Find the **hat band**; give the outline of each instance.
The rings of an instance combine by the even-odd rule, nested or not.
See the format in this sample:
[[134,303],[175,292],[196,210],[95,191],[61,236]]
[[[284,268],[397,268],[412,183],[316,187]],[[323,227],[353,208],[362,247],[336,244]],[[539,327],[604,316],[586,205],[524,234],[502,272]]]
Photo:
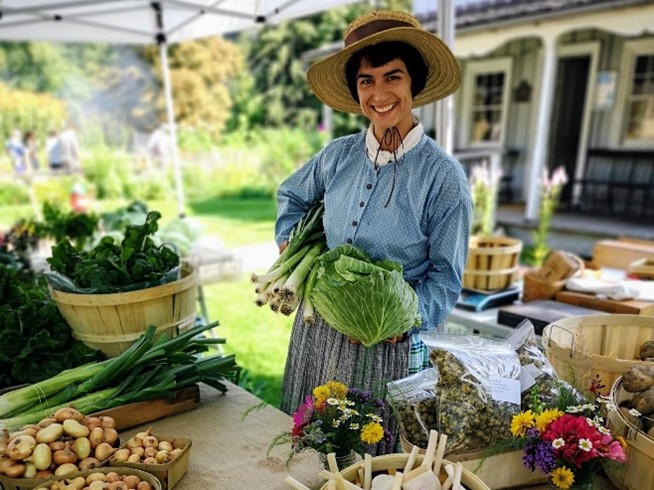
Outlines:
[[345,48],[346,47],[367,37],[386,30],[399,27],[415,27],[413,24],[406,22],[394,20],[374,20],[355,29],[347,35],[344,41]]

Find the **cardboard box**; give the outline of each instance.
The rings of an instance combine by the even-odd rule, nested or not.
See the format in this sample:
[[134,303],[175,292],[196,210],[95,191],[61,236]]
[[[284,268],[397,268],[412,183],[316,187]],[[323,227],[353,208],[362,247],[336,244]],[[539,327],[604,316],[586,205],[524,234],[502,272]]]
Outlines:
[[635,261],[642,259],[654,259],[654,245],[650,245],[645,241],[622,241],[602,240],[595,244],[593,252],[593,261],[601,266],[606,267],[624,270],[628,270],[631,264]]
[[634,300],[626,300],[620,301],[608,299],[600,299],[595,296],[590,294],[568,291],[561,291],[556,294],[555,299],[560,302],[603,311],[608,313],[621,314],[628,314],[654,316],[654,302]]

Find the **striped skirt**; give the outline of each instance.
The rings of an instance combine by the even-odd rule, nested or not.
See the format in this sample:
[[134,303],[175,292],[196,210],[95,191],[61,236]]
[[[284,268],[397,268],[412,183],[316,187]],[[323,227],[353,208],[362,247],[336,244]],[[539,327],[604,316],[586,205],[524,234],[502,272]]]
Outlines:
[[[302,322],[302,307],[297,312],[292,331],[284,375],[281,408],[285,413],[292,414],[314,388],[330,380],[340,381],[348,386],[371,391],[376,394],[385,395],[387,382],[405,377],[409,374],[410,341],[404,341],[397,344],[380,343],[368,349],[360,344],[353,344],[348,337],[331,328],[317,315],[315,324],[309,325]],[[398,433],[398,425],[389,408],[384,419],[384,428],[390,436],[389,440],[383,440],[370,450],[372,455],[384,454],[393,452]]]

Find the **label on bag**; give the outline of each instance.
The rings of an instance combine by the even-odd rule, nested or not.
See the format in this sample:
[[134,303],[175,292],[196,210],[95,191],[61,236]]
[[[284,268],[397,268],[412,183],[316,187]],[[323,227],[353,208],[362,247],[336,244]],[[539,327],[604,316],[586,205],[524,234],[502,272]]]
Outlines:
[[496,401],[502,401],[519,405],[521,404],[521,385],[520,380],[516,380],[495,376],[490,376],[489,380],[491,388],[491,396]]

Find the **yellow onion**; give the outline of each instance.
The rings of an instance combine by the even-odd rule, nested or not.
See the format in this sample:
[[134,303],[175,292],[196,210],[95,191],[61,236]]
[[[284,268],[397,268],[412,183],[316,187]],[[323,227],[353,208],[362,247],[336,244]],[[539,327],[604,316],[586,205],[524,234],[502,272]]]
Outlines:
[[108,489],[108,485],[105,481],[97,480],[98,481],[93,481],[88,487],[89,490],[106,490]]
[[121,475],[115,472],[107,472],[105,476],[105,481],[109,483],[112,483],[117,481],[121,481]]
[[6,453],[12,460],[22,460],[30,456],[36,446],[36,440],[31,435],[22,435],[13,439],[8,443]]
[[145,448],[144,448],[142,446],[130,448],[131,454],[136,454],[140,457],[142,457],[144,456]]
[[169,452],[173,450],[174,448],[173,444],[171,442],[167,441],[159,441],[158,448],[159,450],[163,450]]
[[102,442],[96,446],[94,455],[98,460],[103,461],[111,456],[116,450],[116,449],[112,447],[108,442]]
[[77,472],[79,470],[78,466],[72,463],[66,463],[57,467],[55,471],[55,476],[62,476],[68,474]]
[[141,481],[139,477],[135,475],[128,475],[123,478],[123,480],[130,489],[134,489],[137,488],[138,483]]
[[14,432],[9,434],[9,442],[10,442],[16,438],[25,435],[33,437],[36,435],[37,431],[33,428],[29,428],[27,429],[23,429],[19,431]]
[[130,490],[126,483],[122,481],[116,481],[111,483],[110,483],[108,487],[108,490]]
[[142,443],[143,447],[154,447],[156,448],[158,446],[159,442],[157,438],[153,436],[148,436],[142,439]]
[[41,420],[37,425],[42,428],[44,428],[56,422],[56,418],[53,416],[51,417],[47,417]]
[[76,453],[70,449],[70,442],[66,442],[64,449],[56,451],[52,454],[52,459],[56,465],[61,465],[69,463],[76,463],[79,459]]
[[141,460],[141,456],[140,456],[137,454],[131,454],[127,459],[126,461],[132,463],[139,463]]
[[83,437],[87,437],[90,433],[89,429],[78,421],[74,419],[68,419],[63,422],[63,428],[65,432],[69,435],[74,438]]
[[102,416],[98,418],[100,418],[101,424],[103,428],[114,428],[115,430],[116,424],[115,419],[109,416]]
[[106,479],[106,475],[104,473],[100,472],[94,472],[86,476],[86,484],[89,485],[95,481],[103,481],[103,483]]
[[48,444],[50,448],[53,452],[59,450],[64,449],[66,443],[62,440],[58,440],[52,442]]
[[137,439],[141,440],[151,435],[152,427],[150,427],[145,431],[137,433],[134,437]]
[[127,461],[127,460],[131,454],[130,455],[130,450],[127,448],[123,448],[116,450],[112,457],[112,460],[121,462],[123,461]]
[[155,458],[158,463],[162,464],[168,461],[168,452],[164,450],[161,450],[156,453]]
[[45,443],[40,443],[36,445],[36,446],[32,454],[32,460],[38,470],[45,470],[49,468],[52,463],[52,451],[49,446]]
[[146,458],[149,457],[155,457],[158,451],[156,447],[148,447],[144,448],[144,455]]
[[68,486],[72,486],[77,490],[82,490],[86,485],[86,481],[84,477],[80,476],[73,479],[66,479],[65,481]]
[[39,470],[36,475],[35,478],[40,479],[48,479],[52,477],[53,476],[53,472],[51,470],[47,469],[48,470]]
[[101,427],[97,427],[92,430],[88,436],[88,437],[90,441],[92,449],[93,448],[97,447],[97,445],[104,441],[104,429]]
[[70,419],[74,419],[80,421],[84,416],[77,410],[71,407],[64,407],[59,409],[55,412],[54,416],[57,422],[61,423],[65,420]]
[[118,438],[118,434],[115,428],[104,428],[103,431],[103,440],[108,443],[113,445],[116,441]]
[[88,456],[90,457],[85,458],[78,463],[80,470],[86,470],[93,469],[99,466],[100,466],[101,463],[97,458]]
[[91,452],[91,447],[89,439],[85,437],[78,437],[73,443],[71,447],[71,451],[75,452],[80,460],[85,458],[89,456]]
[[5,473],[7,477],[12,478],[20,478],[24,475],[26,468],[25,464],[17,463],[5,468]]
[[36,474],[37,474],[38,470],[33,462],[29,461],[25,463],[25,471],[23,475],[23,478],[31,478],[29,479],[35,478]]
[[148,457],[143,460],[143,464],[158,464],[158,461],[153,457]]
[[61,424],[55,422],[45,427],[40,429],[36,434],[35,438],[38,443],[50,443],[55,441],[61,437],[64,433],[64,426]]
[[152,485],[148,482],[144,480],[137,485],[136,490],[153,490],[152,487]]

